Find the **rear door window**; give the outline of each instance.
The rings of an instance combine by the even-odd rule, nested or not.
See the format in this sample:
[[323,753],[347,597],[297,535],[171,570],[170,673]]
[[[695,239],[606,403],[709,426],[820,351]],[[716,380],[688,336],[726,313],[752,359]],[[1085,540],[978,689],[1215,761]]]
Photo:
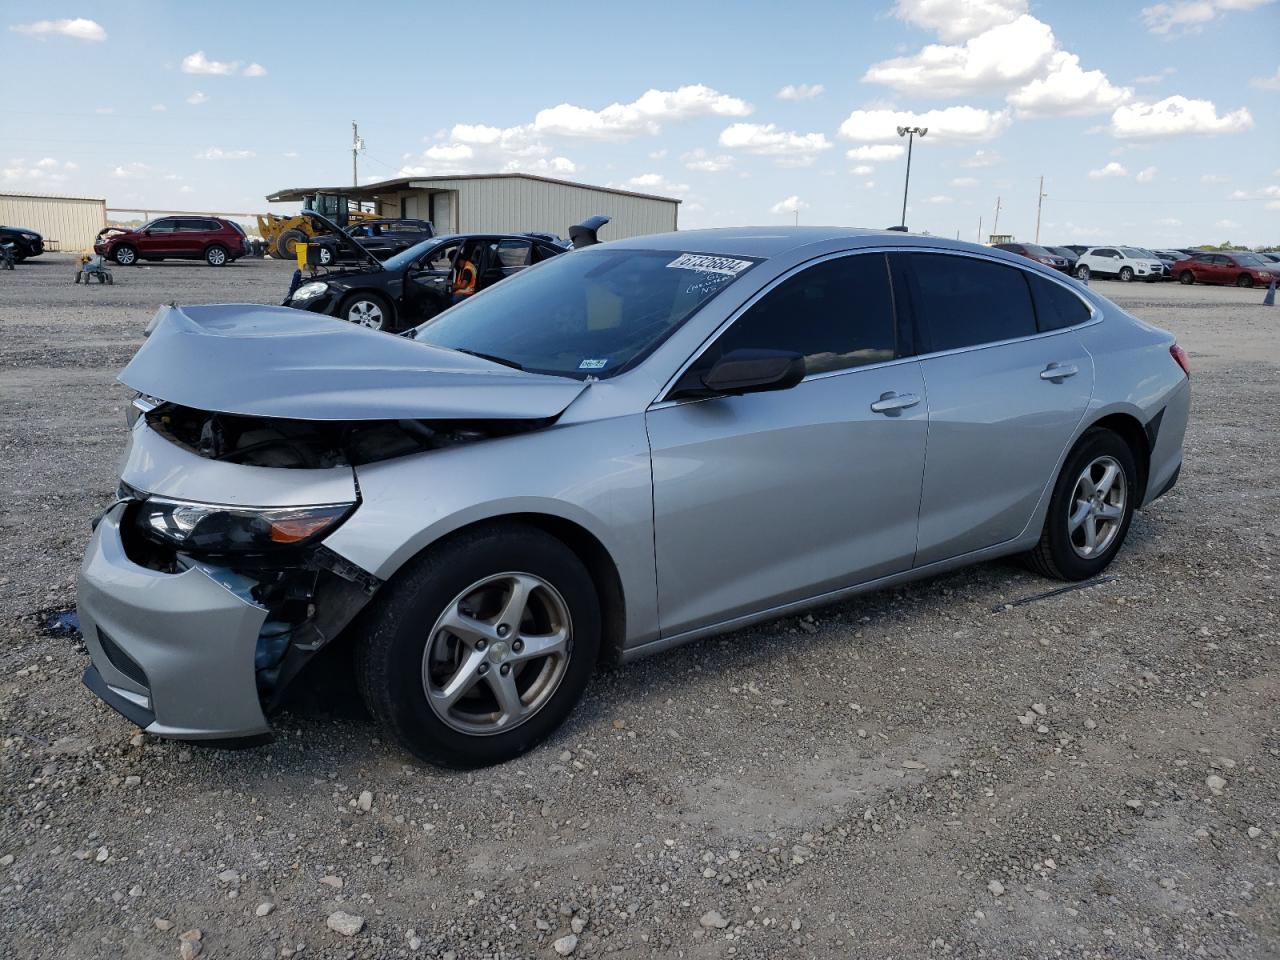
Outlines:
[[1038,329],[1042,332],[1061,329],[1083,323],[1091,317],[1091,311],[1084,301],[1062,285],[1039,275],[1027,272],[1025,276],[1030,287],[1035,308]]
[[829,372],[892,359],[897,355],[893,301],[885,255],[877,253],[838,257],[807,268],[783,281],[755,304],[725,332],[695,367],[704,371],[723,355],[735,349],[775,349],[803,354],[807,374]]
[[519,268],[529,265],[532,242],[520,240],[500,240],[496,246],[496,265],[500,266],[505,272],[509,272],[513,268]]
[[912,253],[908,255],[913,277],[913,303],[919,314],[927,351],[934,352],[973,346],[1033,335],[1037,332],[1035,314],[1024,272],[1016,268],[964,255]]

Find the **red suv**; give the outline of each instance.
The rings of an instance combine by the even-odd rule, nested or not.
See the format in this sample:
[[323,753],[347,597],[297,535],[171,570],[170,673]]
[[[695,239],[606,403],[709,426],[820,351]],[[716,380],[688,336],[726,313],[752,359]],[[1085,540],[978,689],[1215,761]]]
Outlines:
[[109,228],[101,232],[93,247],[96,253],[123,266],[133,265],[140,260],[156,261],[167,259],[202,259],[210,265],[220,267],[244,255],[247,250],[246,238],[242,229],[232,221],[223,218],[200,216],[169,216],[156,219],[135,230]]
[[1280,265],[1269,262],[1257,254],[1246,252],[1214,252],[1204,251],[1194,253],[1190,256],[1173,264],[1169,270],[1181,283],[1189,285],[1198,282],[1210,284],[1232,284],[1243,287],[1250,287],[1256,284],[1265,286],[1280,277]]

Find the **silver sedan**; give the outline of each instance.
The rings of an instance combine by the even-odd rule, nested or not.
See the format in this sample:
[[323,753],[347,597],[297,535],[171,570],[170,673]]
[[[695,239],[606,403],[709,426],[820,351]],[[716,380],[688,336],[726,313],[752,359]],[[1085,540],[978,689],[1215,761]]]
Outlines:
[[263,734],[284,690],[313,656],[353,644],[359,687],[373,716],[416,756],[459,767],[503,761],[541,741],[570,713],[596,667],[982,560],[1017,554],[1043,575],[1074,581],[1098,575],[1119,552],[1133,515],[1176,483],[1190,399],[1188,361],[1172,336],[1133,317],[1085,286],[1023,258],[972,245],[891,232],[815,229],[691,231],[604,244],[550,260],[455,307],[402,337],[284,308],[232,305],[161,308],[121,380],[136,390],[118,500],[98,521],[80,574],[79,611],[92,662],[84,680],[102,699],[156,736],[225,739]]

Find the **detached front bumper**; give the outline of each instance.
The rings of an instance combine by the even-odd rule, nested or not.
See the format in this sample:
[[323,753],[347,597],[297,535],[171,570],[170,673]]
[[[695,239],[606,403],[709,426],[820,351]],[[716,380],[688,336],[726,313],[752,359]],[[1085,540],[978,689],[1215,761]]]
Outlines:
[[153,735],[186,739],[227,739],[254,736],[269,731],[255,682],[255,650],[268,611],[240,590],[234,573],[197,564],[175,575],[137,565],[126,556],[119,524],[125,507],[119,503],[104,516],[93,534],[80,571],[78,589],[78,616],[93,665],[85,673],[85,684],[106,703]]

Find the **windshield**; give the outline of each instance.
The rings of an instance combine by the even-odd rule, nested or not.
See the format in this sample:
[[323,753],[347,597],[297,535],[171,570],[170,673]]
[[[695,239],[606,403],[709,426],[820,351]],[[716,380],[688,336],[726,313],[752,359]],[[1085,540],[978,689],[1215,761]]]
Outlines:
[[1028,256],[1056,256],[1051,249],[1033,244],[1025,244],[1024,247]]
[[1233,254],[1234,259],[1238,265],[1247,266],[1256,266],[1261,265],[1265,262],[1261,258],[1253,254]]
[[463,302],[416,329],[415,340],[485,356],[534,372],[582,378],[614,376],[649,353],[697,310],[754,265],[754,260],[678,252],[591,248],[553,258],[495,286],[471,300]]
[[432,247],[440,242],[440,238],[433,238],[414,245],[383,261],[384,268],[395,270],[405,267]]
[[1133,259],[1151,259],[1155,256],[1147,251],[1138,248],[1123,247],[1119,250],[1125,257]]

